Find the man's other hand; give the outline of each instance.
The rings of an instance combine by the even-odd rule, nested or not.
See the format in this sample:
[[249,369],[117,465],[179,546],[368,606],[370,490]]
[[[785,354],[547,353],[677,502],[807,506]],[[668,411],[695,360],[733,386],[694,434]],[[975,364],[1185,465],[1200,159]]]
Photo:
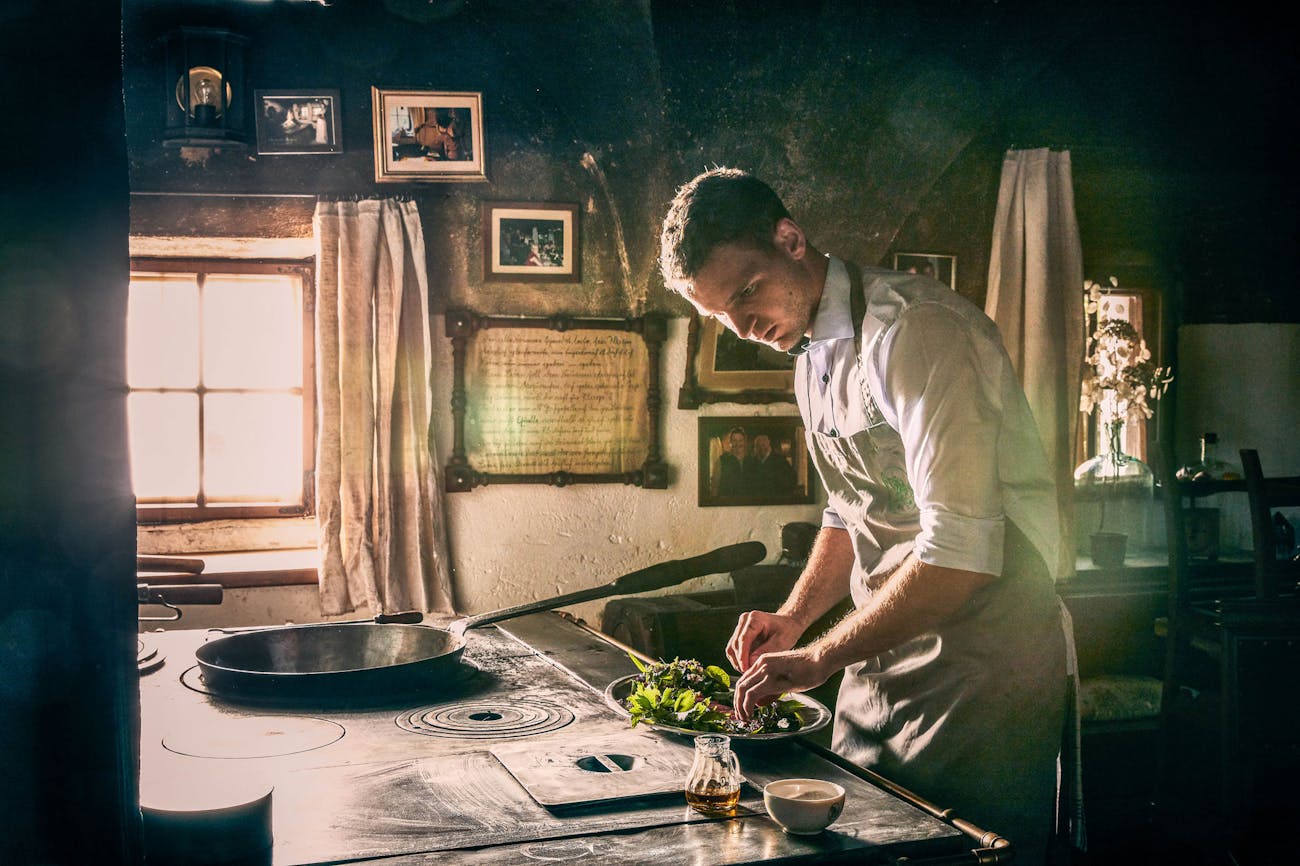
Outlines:
[[727,645],[726,652],[727,658],[737,671],[745,673],[756,658],[764,653],[779,652],[792,649],[805,628],[792,617],[761,611],[748,611],[740,616],[738,623]]
[[792,650],[760,654],[735,684],[734,707],[737,716],[742,720],[748,720],[754,710],[788,692],[801,692],[823,684],[830,676],[817,654],[808,647]]

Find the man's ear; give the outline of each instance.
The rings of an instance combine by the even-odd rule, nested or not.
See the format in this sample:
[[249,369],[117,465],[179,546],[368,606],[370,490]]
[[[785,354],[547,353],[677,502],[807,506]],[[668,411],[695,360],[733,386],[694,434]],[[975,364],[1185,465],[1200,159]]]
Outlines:
[[807,250],[806,236],[800,227],[789,217],[785,217],[779,220],[774,231],[774,242],[778,248],[784,251],[795,260],[802,260]]

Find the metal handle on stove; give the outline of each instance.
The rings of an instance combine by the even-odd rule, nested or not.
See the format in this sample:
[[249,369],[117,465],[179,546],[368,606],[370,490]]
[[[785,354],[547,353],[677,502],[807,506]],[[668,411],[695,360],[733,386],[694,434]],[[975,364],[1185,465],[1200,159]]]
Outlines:
[[188,584],[162,585],[137,582],[137,604],[142,605],[157,605],[167,608],[174,613],[169,616],[138,616],[139,622],[172,622],[180,619],[183,614],[178,604],[213,605],[222,604],[224,588],[219,584]]

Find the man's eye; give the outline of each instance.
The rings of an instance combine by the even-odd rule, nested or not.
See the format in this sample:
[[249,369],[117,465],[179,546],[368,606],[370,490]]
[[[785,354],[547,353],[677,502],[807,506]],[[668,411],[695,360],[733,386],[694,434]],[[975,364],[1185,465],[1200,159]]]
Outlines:
[[744,288],[741,292],[739,296],[742,297],[748,297],[752,296],[755,292],[757,288],[756,284],[750,284]]

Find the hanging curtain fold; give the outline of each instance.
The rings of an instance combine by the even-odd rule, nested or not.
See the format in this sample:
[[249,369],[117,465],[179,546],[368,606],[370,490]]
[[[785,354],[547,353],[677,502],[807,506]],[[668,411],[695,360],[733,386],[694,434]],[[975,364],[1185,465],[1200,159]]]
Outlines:
[[[1073,446],[1079,413],[1078,408],[1083,356],[1082,255],[1074,207],[1069,153],[1044,150],[1008,151],[1004,159],[990,260],[986,312],[996,323],[1026,393],[1056,483],[1061,534],[1056,572],[1058,579],[1074,575],[1076,552],[1073,524]],[[1070,697],[1067,707],[1068,725],[1058,763],[1057,843],[1080,850],[1087,848],[1079,750],[1079,679],[1069,612],[1061,605],[1067,639]]]
[[1003,165],[989,267],[986,311],[1000,329],[1013,364],[1024,386],[1057,486],[1061,534],[1060,557],[1056,570],[1058,579],[1072,576],[1075,570],[1073,486],[1074,443],[1080,414],[1078,410],[1083,354],[1082,254],[1074,207],[1070,154],[1042,149],[1007,152]]
[[410,201],[366,200],[358,201],[319,201],[313,222],[318,245],[316,315],[319,434],[317,449],[317,511],[320,528],[320,592],[324,614],[348,613],[364,606],[376,615],[404,611],[451,612],[452,604],[440,470],[431,451],[430,339],[425,248],[416,205]]

